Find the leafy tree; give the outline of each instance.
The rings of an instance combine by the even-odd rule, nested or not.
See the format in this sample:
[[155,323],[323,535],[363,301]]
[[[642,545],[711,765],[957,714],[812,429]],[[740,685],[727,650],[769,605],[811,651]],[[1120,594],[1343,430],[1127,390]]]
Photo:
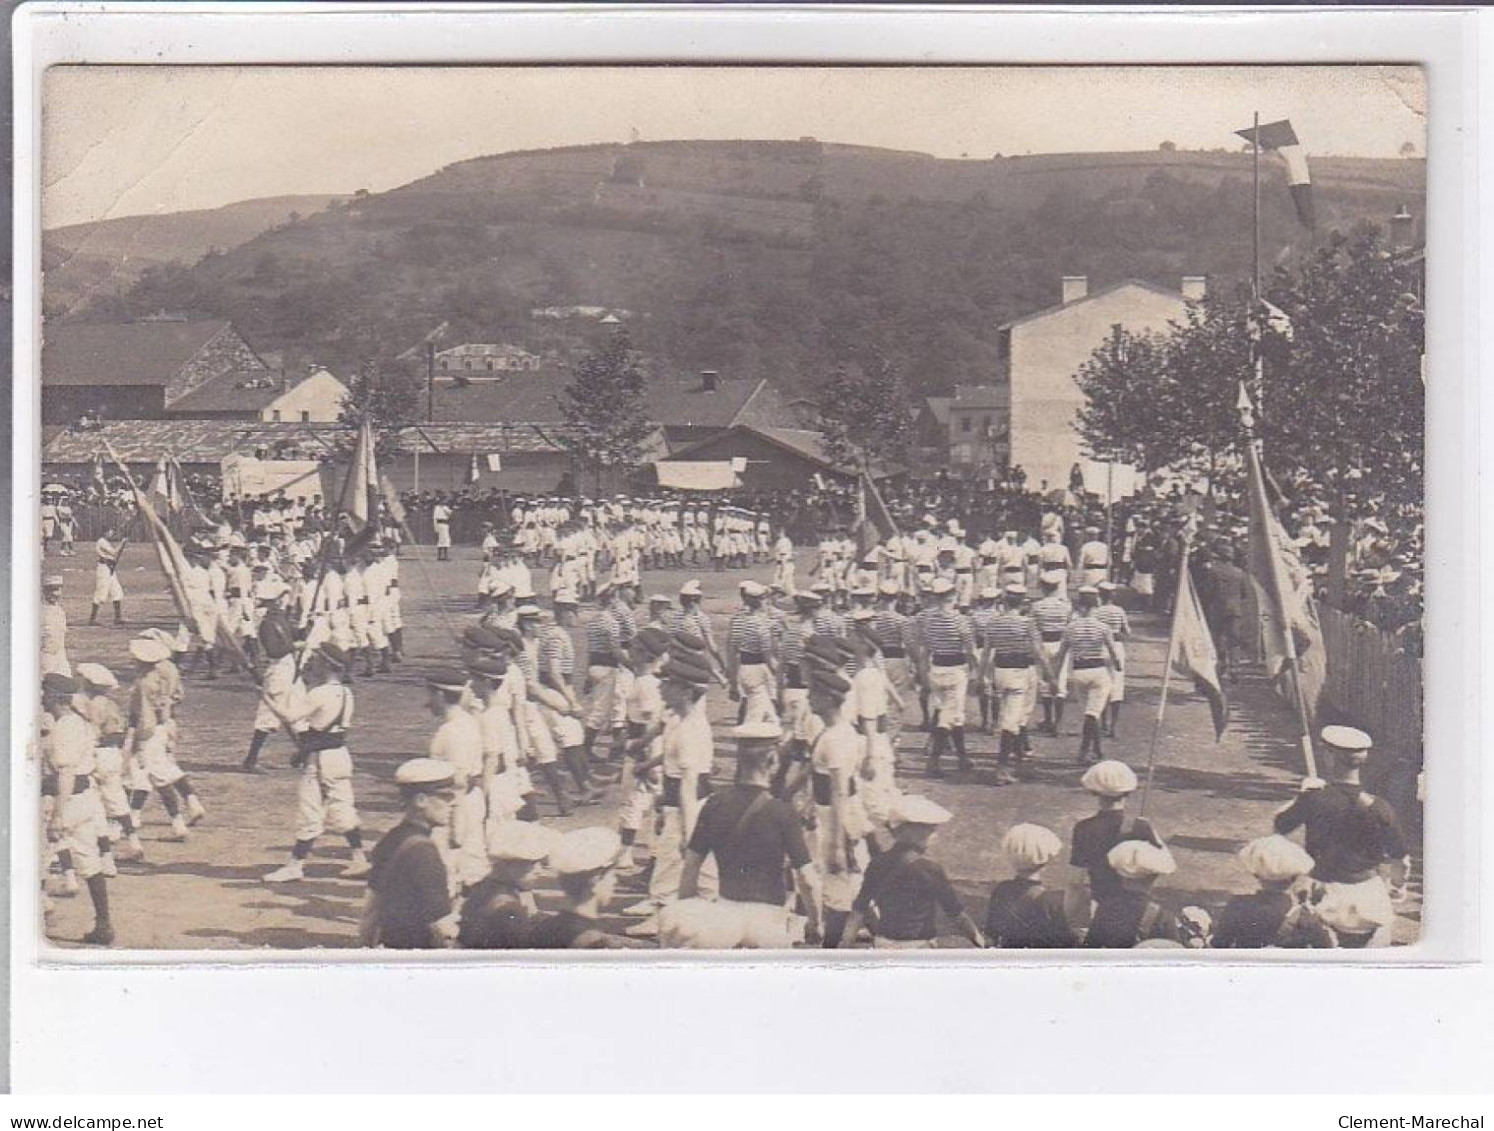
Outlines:
[[409,364],[397,361],[380,363],[370,359],[363,362],[347,382],[348,394],[341,407],[339,422],[349,426],[349,431],[340,435],[328,457],[334,461],[345,458],[355,442],[354,430],[368,417],[374,430],[376,456],[381,462],[397,453],[400,430],[421,420],[423,389],[419,376]]
[[600,493],[605,478],[621,481],[644,463],[644,444],[654,430],[644,411],[645,378],[625,330],[617,329],[601,351],[589,355],[578,364],[574,378],[563,388],[558,401],[567,428],[566,434],[557,438],[581,467],[592,474]]
[[898,370],[882,352],[872,349],[859,365],[839,367],[823,387],[818,404],[818,421],[824,436],[824,446],[831,459],[845,467],[860,468],[876,460],[905,461],[912,438],[913,422],[909,399]]
[[[1260,335],[1264,361],[1259,422],[1267,465],[1279,483],[1304,487],[1333,498],[1335,514],[1351,519],[1385,508],[1418,509],[1424,496],[1425,394],[1421,376],[1425,317],[1408,272],[1419,269],[1385,250],[1379,230],[1367,227],[1350,235],[1335,233],[1297,269],[1279,268],[1266,292],[1269,302],[1287,316],[1291,326],[1266,324]],[[1149,471],[1166,466],[1206,472],[1213,487],[1238,472],[1238,387],[1253,376],[1250,302],[1242,295],[1195,305],[1169,335],[1119,334],[1088,358],[1074,378],[1088,398],[1078,417],[1081,434],[1092,455],[1126,459]]]

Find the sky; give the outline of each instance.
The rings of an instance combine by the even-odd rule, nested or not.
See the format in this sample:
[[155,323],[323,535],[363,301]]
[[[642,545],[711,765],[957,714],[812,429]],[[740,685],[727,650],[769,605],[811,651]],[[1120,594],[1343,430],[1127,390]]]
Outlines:
[[1050,152],[1151,150],[1167,140],[1184,149],[1238,148],[1231,131],[1249,126],[1257,109],[1265,122],[1289,116],[1308,154],[1396,157],[1407,142],[1424,154],[1425,83],[1419,69],[1407,67],[1020,67],[900,68],[492,67],[488,68],[65,66],[46,73],[43,101],[43,225],[48,228],[117,217],[206,208],[263,196],[387,190],[468,158],[514,150],[630,140],[800,138],[910,150],[951,158]]

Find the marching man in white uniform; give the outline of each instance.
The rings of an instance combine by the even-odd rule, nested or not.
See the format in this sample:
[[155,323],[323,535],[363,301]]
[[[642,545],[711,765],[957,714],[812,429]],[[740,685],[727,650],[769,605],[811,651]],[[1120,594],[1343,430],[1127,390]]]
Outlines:
[[339,681],[346,657],[333,645],[327,643],[308,656],[303,667],[307,689],[301,714],[286,718],[296,731],[298,751],[294,762],[302,771],[297,794],[298,820],[291,860],[264,878],[267,883],[281,883],[304,879],[304,861],[310,856],[317,839],[326,831],[343,834],[351,850],[351,862],[341,873],[344,878],[362,878],[369,874],[369,861],[363,846],[352,784],[353,766],[346,736],[355,710],[352,691]]
[[112,603],[114,612],[114,624],[122,624],[122,611],[123,591],[118,576],[118,564],[125,545],[124,541],[115,541],[117,534],[115,528],[111,527],[96,542],[96,554],[95,585],[89,621],[89,625],[96,624],[100,608],[106,603]]
[[54,719],[43,740],[43,795],[52,798],[46,833],[56,848],[70,890],[76,890],[80,878],[87,886],[95,914],[95,927],[81,940],[87,944],[109,946],[114,940],[100,841],[109,835],[101,798],[93,780],[97,734],[78,704],[78,683],[70,677],[54,673],[44,677],[42,688],[43,709]]
[[71,669],[66,653],[67,618],[60,602],[63,579],[60,575],[50,575],[44,579],[40,612],[41,674],[57,673],[63,675],[71,675]]

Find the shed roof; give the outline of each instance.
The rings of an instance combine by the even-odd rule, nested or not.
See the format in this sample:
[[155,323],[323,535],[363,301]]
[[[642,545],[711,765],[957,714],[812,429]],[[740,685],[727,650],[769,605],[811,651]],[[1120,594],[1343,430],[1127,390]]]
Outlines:
[[43,329],[42,376],[43,386],[165,386],[216,336],[231,325],[225,320],[189,322],[155,321],[127,323],[80,323],[58,322],[47,324]]

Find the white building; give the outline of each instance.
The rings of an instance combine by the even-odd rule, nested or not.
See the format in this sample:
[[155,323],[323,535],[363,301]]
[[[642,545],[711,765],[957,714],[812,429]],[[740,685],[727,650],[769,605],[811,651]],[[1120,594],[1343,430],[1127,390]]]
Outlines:
[[491,375],[500,376],[506,373],[536,371],[541,367],[541,358],[515,345],[503,344],[469,343],[442,350],[435,355],[435,371],[437,376],[455,377],[460,376],[470,380],[479,380]]
[[332,423],[339,419],[344,401],[349,393],[347,386],[327,369],[316,366],[299,382],[290,384],[261,410],[259,418],[262,422],[287,422]]
[[998,384],[1007,384],[1010,409],[1011,464],[1024,469],[1028,488],[1067,488],[1074,464],[1082,466],[1089,489],[1105,492],[1104,464],[1087,466],[1076,418],[1085,398],[1074,378],[1093,351],[1111,338],[1118,327],[1132,333],[1165,332],[1170,323],[1183,321],[1188,302],[1203,299],[1207,280],[1198,276],[1183,277],[1180,292],[1130,279],[1090,294],[1085,276],[1065,276],[1062,281],[1062,299],[1058,304],[1002,325],[998,331]]

